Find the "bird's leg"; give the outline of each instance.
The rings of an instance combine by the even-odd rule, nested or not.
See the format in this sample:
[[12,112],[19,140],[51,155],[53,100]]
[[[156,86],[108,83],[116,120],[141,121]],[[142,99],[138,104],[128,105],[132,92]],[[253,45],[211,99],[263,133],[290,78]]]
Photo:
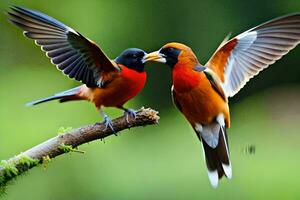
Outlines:
[[123,110],[124,110],[124,114],[126,118],[126,121],[129,125],[129,117],[134,118],[132,119],[136,119],[137,111],[134,110],[129,108],[128,109],[123,107],[124,106],[119,106],[121,107],[117,107],[119,108]]
[[132,109],[128,108],[129,109],[126,109],[124,114],[126,115],[126,120],[128,124],[129,122],[129,118],[128,120],[129,116],[133,118],[134,119],[136,119],[137,113],[138,112]]
[[116,131],[114,130],[112,121],[108,115],[100,108],[99,111],[99,113],[103,116],[104,120],[103,122],[99,122],[95,123],[98,125],[102,125],[104,124],[106,128],[105,129],[106,131],[108,127],[114,132]]

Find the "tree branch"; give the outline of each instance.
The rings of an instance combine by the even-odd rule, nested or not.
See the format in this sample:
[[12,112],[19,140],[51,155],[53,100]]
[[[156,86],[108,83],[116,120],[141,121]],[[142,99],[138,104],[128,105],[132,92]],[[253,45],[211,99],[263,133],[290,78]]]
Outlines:
[[4,186],[10,180],[37,165],[50,160],[50,159],[65,153],[72,151],[80,145],[99,139],[102,139],[109,136],[117,133],[125,129],[135,127],[149,125],[153,124],[157,124],[159,119],[158,112],[149,108],[147,109],[141,108],[137,113],[136,119],[129,120],[129,125],[126,121],[126,118],[123,116],[113,120],[114,132],[109,128],[106,129],[104,125],[89,125],[74,129],[64,134],[56,136],[18,155],[11,158],[6,161],[1,161],[0,172],[0,185]]

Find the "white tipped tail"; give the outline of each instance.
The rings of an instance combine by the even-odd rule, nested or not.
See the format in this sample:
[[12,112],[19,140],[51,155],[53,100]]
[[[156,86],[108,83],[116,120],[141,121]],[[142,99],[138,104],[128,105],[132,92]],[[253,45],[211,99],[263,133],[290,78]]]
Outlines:
[[218,172],[217,170],[211,171],[208,170],[208,174],[209,180],[213,188],[217,188],[218,184],[219,181]]
[[216,121],[209,125],[201,126],[197,122],[194,128],[199,138],[202,142],[203,146],[203,150],[205,158],[208,174],[209,180],[212,186],[212,187],[216,188],[218,185],[218,181],[225,175],[228,179],[232,179],[232,170],[231,163],[229,157],[229,152],[228,148],[227,139],[223,115],[221,113],[216,119]]
[[228,179],[231,179],[232,177],[232,170],[231,163],[228,164],[230,165],[224,164],[222,164],[222,167],[224,171],[225,175]]

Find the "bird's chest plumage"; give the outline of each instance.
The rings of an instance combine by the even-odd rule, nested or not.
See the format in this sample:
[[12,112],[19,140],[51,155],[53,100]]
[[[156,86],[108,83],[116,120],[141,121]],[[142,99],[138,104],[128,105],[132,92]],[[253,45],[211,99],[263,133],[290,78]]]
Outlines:
[[[197,123],[208,124],[212,122],[218,114],[222,113],[226,116],[229,115],[228,110],[228,105],[212,87],[210,81],[206,78],[205,74],[201,72],[191,73],[181,71],[173,72],[173,77],[174,93],[175,93],[174,97],[179,105],[182,112],[191,124]],[[180,77],[184,75],[186,77]]]
[[176,87],[176,91],[184,93],[189,91],[196,87],[199,83],[200,79],[199,78],[199,74],[196,73],[185,69],[183,68],[181,68],[177,67],[179,68],[174,68],[172,72],[173,76],[173,84],[175,89]]
[[137,95],[143,88],[145,84],[146,80],[146,73],[144,72],[138,72],[134,70],[124,67],[122,67],[122,70],[106,87],[102,88],[97,88],[93,93],[93,99],[90,99],[97,105],[95,106],[100,106],[102,105],[108,107],[122,106],[125,103],[129,100]]

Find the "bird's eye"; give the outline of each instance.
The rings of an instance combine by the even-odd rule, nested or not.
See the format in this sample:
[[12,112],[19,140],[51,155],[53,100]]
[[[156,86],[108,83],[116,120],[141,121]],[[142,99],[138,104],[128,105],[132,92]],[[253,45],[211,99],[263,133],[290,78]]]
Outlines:
[[168,47],[167,52],[172,52],[174,48],[169,48]]
[[137,58],[137,55],[135,54],[132,55],[133,58]]
[[166,49],[167,51],[166,52],[167,54],[171,54],[173,52],[174,48],[170,48],[172,47]]
[[139,54],[138,52],[138,57],[142,57],[146,54],[144,52],[140,52]]
[[161,51],[161,53],[167,55],[171,53],[172,51],[173,53],[174,48],[170,47],[171,48],[163,48]]

